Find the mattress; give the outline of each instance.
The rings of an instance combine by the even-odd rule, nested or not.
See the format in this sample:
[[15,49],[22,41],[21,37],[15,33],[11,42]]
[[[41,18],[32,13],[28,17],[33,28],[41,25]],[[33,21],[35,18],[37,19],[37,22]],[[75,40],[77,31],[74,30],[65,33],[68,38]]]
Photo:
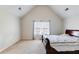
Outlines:
[[63,35],[45,35],[44,38],[48,38],[50,41],[50,43],[79,43],[79,37],[70,36],[66,34],[61,34]]

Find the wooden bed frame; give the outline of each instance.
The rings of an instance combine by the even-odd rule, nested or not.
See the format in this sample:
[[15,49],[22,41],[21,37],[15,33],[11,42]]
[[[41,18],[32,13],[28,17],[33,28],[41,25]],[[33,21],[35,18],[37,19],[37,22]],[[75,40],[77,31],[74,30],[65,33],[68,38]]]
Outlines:
[[[45,41],[46,43],[45,47],[47,55],[48,54],[79,54],[79,50],[69,51],[57,51],[55,48],[51,47],[50,42],[48,38],[43,39],[43,34],[42,37],[42,42]],[[71,36],[76,36],[72,34],[74,33],[72,32],[76,32],[74,31],[79,32],[79,30],[73,30],[67,29],[65,32],[65,34],[67,34]]]
[[79,54],[79,50],[69,51],[57,51],[55,48],[51,47],[50,42],[48,38],[46,38],[46,42],[47,40],[45,48],[46,50],[46,54]]
[[67,29],[65,32],[65,34],[67,34],[71,36],[75,36],[73,34],[73,32],[79,32],[79,30],[73,30]]

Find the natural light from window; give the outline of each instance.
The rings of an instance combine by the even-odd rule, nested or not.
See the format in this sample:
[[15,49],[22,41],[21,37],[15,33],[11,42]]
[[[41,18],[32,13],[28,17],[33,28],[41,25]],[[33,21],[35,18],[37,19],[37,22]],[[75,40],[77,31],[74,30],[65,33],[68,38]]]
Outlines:
[[34,35],[49,35],[50,34],[49,21],[45,21],[44,23],[44,21],[40,21],[40,22],[35,21],[34,24]]

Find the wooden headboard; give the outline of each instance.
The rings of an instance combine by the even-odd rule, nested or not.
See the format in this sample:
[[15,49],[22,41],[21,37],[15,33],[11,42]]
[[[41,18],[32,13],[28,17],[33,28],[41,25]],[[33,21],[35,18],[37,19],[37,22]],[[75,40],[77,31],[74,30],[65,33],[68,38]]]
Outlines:
[[[73,32],[79,33],[79,30],[73,30],[67,29],[65,32],[65,34],[67,34],[71,36],[77,36],[72,34],[75,33]],[[79,34],[77,35],[78,37],[79,35]]]

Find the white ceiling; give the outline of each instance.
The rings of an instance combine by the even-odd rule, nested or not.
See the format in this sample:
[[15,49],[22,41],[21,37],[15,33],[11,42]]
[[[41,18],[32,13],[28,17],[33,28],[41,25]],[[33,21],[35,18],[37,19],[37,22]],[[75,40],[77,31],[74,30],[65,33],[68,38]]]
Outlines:
[[[49,5],[49,6],[56,14],[65,19],[65,18],[69,18],[75,16],[73,17],[78,16],[79,16],[79,6],[77,5]],[[31,9],[35,6],[33,5],[11,5],[7,6],[8,5],[4,6],[0,6],[0,9],[2,9],[9,12],[14,15],[20,17],[21,17],[26,14],[31,10],[33,10]],[[65,8],[69,8],[69,10],[67,11],[65,11]],[[21,7],[21,10],[17,9],[20,7]]]
[[[35,6],[29,5],[3,5],[5,6],[0,6],[0,10],[3,10],[8,12],[13,15],[20,17],[21,17],[25,14],[26,14]],[[21,10],[17,9],[20,8],[21,8]]]
[[[79,18],[79,5],[52,5],[54,6],[50,6],[54,12],[60,16],[65,19],[67,18],[76,17],[78,16]],[[69,8],[69,10],[67,11],[64,10],[67,8]]]

